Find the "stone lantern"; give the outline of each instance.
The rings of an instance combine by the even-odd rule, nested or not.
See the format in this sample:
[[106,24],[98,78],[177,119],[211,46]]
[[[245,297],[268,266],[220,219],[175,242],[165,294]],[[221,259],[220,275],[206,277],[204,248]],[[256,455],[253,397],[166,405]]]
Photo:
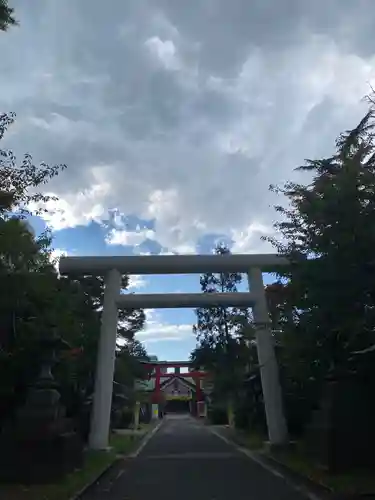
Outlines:
[[43,335],[39,342],[42,361],[38,378],[30,388],[23,406],[18,409],[14,423],[4,430],[0,438],[0,480],[27,483],[42,483],[55,481],[60,479],[65,475],[81,465],[83,456],[83,443],[74,429],[72,421],[66,418],[57,384],[52,374],[52,368],[58,358],[58,352],[69,349],[69,345],[56,334],[56,329],[49,334]]

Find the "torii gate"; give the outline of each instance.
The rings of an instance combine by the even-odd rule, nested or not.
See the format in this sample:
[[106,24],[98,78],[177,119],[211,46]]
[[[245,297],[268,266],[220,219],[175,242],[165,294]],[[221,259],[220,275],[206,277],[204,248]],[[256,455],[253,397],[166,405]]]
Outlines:
[[[154,380],[154,387],[152,395],[153,411],[153,417],[158,419],[159,409],[163,399],[162,389],[163,383],[168,382],[175,377],[184,380],[193,379],[193,389],[195,393],[196,407],[190,409],[195,412],[198,417],[202,417],[206,416],[206,407],[204,393],[202,389],[202,382],[209,374],[207,371],[192,369],[192,361],[148,361],[143,363],[150,374],[150,378]],[[180,371],[181,368],[189,368],[189,371],[185,372]],[[168,368],[174,368],[174,373],[167,372]]]
[[[172,308],[225,307],[232,306],[252,308],[256,327],[256,342],[261,375],[262,387],[269,438],[271,445],[285,444],[288,439],[287,427],[283,409],[281,389],[263,281],[262,272],[274,272],[282,266],[289,265],[289,260],[282,256],[273,254],[226,254],[224,255],[170,255],[95,257],[64,257],[60,259],[59,270],[61,275],[71,274],[105,276],[105,285],[101,332],[100,336],[89,444],[92,449],[104,449],[108,448],[118,317],[118,308],[130,309],[145,308]],[[149,294],[121,294],[121,274],[199,274],[208,272],[215,273],[225,273],[232,272],[247,273],[251,292],[221,293]]]

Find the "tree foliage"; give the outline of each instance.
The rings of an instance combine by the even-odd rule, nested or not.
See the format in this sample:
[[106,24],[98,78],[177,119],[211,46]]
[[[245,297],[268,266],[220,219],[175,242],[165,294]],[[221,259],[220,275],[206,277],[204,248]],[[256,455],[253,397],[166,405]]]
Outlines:
[[[233,403],[245,373],[251,361],[251,350],[244,336],[245,330],[248,337],[251,317],[247,308],[227,307],[213,307],[211,308],[200,308],[196,309],[197,323],[192,327],[198,342],[196,349],[191,353],[191,358],[196,366],[206,368],[212,375],[215,389],[213,395],[218,400],[229,400]],[[208,273],[201,275],[200,282],[202,293],[227,292],[236,292],[239,284],[243,280],[240,273]],[[220,243],[215,249],[216,254],[221,255],[229,253],[229,249]]]
[[119,347],[116,358],[115,380],[130,389],[134,388],[134,383],[136,379],[144,379],[147,375],[147,371],[142,362],[147,362],[149,359],[147,352],[143,344],[137,340],[133,339],[124,343]]
[[[279,365],[289,427],[292,433],[300,433],[309,421],[312,411],[319,403],[327,374],[342,375],[353,374],[353,366],[360,370],[359,365],[353,364],[353,353],[365,350],[374,345],[375,311],[375,260],[373,256],[375,241],[375,146],[374,138],[375,113],[372,101],[371,107],[356,127],[339,135],[333,155],[320,159],[308,160],[298,169],[306,174],[306,183],[287,182],[283,187],[270,186],[272,190],[283,196],[283,203],[276,207],[279,220],[275,223],[276,237],[267,238],[281,254],[287,256],[291,265],[281,273],[277,282],[266,287],[266,293]],[[197,324],[195,328],[199,343],[192,355],[195,360],[214,372],[217,387],[222,386],[224,392],[228,390],[227,382],[231,373],[232,391],[240,384],[235,371],[241,364],[234,354],[238,346],[234,347],[237,335],[226,335],[236,323],[235,315],[225,316],[222,310],[197,310]],[[207,292],[220,290],[220,277],[206,275],[201,278],[202,290]],[[255,404],[250,390],[246,395],[250,404],[247,411]],[[249,353],[250,364],[257,369],[256,357]],[[234,277],[229,288],[234,290],[239,281]]]
[[277,337],[279,348],[278,352],[286,397],[291,405],[301,413],[301,408],[305,405],[304,415],[297,418],[306,419],[319,398],[323,381],[329,371],[346,371],[353,352],[363,349],[374,343],[375,309],[375,264],[373,253],[375,238],[375,175],[374,111],[372,107],[356,127],[341,134],[336,141],[336,149],[332,156],[317,160],[308,160],[298,169],[307,173],[309,179],[306,184],[287,183],[281,188],[270,187],[285,196],[288,202],[287,206],[275,207],[282,220],[274,224],[279,236],[269,239],[279,252],[289,257],[292,264],[283,277],[287,279],[267,288],[267,293],[272,312],[276,314],[279,331]]
[[351,351],[367,347],[372,342],[375,319],[374,296],[375,289],[374,278],[375,271],[373,253],[375,234],[371,229],[375,221],[375,146],[373,138],[374,123],[374,112],[372,108],[354,129],[341,134],[336,143],[336,153],[330,157],[319,160],[308,160],[302,169],[313,175],[312,182],[305,186],[288,182],[281,191],[289,200],[290,208],[276,207],[284,219],[275,225],[283,238],[281,243],[271,240],[281,252],[288,255],[298,263],[290,269],[290,288],[296,305],[299,311],[298,322],[303,322],[304,328],[320,332],[319,338],[321,345],[335,364],[345,363]]
[[[36,207],[33,211],[36,216],[47,212],[46,203],[55,197],[44,195],[39,189],[43,187],[50,180],[66,169],[66,165],[62,164],[58,165],[49,165],[43,162],[39,165],[35,165],[31,155],[27,153],[19,165],[12,150],[0,149],[0,216],[5,219],[11,217],[16,213],[18,217],[25,217],[31,214],[30,207]],[[15,117],[14,113],[0,115],[0,141],[8,129],[14,122]]]
[[[197,338],[198,342],[202,341],[210,345],[215,346],[219,344],[226,345],[229,341],[231,337],[235,337],[241,334],[244,327],[248,324],[249,318],[249,314],[247,308],[227,307],[211,307],[209,308],[199,308],[196,310],[197,322],[193,327],[193,331]],[[238,284],[242,282],[242,277],[240,273],[206,273],[201,275],[200,280],[201,289],[203,293],[228,292],[236,292]],[[215,249],[215,254],[220,255],[224,255],[229,253],[228,247],[219,243]]]
[[[104,293],[104,279],[90,276],[59,277],[51,261],[52,237],[48,230],[36,237],[26,218],[32,213],[44,213],[47,200],[52,199],[43,194],[43,187],[47,182],[65,169],[65,165],[51,166],[45,164],[35,165],[30,155],[26,155],[19,166],[11,150],[0,150],[0,423],[6,419],[11,419],[14,412],[24,399],[28,388],[37,375],[40,368],[41,355],[38,341],[55,330],[71,347],[64,353],[54,372],[69,413],[75,415],[86,398],[91,395],[94,387],[96,360]],[[122,381],[126,382],[125,372],[131,386],[135,375],[140,371],[140,357],[148,354],[134,339],[135,333],[143,327],[145,316],[142,310],[120,312],[118,331],[118,337],[127,340],[126,347],[119,349],[116,376],[123,374]],[[14,119],[14,115],[1,115],[0,120],[0,140]],[[123,275],[123,288],[128,287],[128,277]],[[38,212],[31,211],[35,203],[41,208]]]
[[13,15],[14,11],[14,9],[9,7],[8,2],[7,0],[0,0],[0,30],[5,31],[7,30],[9,26],[15,25],[18,23],[17,22]]

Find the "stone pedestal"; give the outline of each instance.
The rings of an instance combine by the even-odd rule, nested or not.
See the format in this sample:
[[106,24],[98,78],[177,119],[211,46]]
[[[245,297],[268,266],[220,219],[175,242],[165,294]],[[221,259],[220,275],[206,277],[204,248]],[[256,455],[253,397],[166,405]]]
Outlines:
[[71,431],[37,439],[30,436],[19,438],[14,435],[1,440],[0,467],[0,481],[5,482],[13,482],[25,484],[40,484],[59,481],[68,473],[82,466],[83,458],[83,448],[81,440],[76,432]]
[[14,482],[26,484],[53,482],[82,465],[83,455],[83,444],[78,434],[74,431],[72,422],[65,418],[65,409],[61,403],[60,396],[51,372],[51,366],[55,360],[55,352],[57,348],[61,348],[64,344],[60,339],[52,335],[40,341],[40,348],[43,355],[43,362],[39,377],[35,384],[30,390],[24,406],[19,409],[14,422],[4,429],[0,438],[0,480],[4,482]]

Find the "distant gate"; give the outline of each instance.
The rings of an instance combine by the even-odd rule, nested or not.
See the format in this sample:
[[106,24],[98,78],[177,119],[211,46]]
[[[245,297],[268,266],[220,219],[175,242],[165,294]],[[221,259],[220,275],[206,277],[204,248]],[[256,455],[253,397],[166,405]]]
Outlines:
[[[203,380],[208,374],[206,371],[194,369],[190,361],[151,361],[145,363],[149,376],[150,384],[148,388],[152,390],[153,418],[158,418],[161,411],[189,411],[193,414],[202,417],[206,416],[206,400],[202,385]],[[182,372],[183,367],[188,369]],[[173,368],[173,372],[168,371]]]

